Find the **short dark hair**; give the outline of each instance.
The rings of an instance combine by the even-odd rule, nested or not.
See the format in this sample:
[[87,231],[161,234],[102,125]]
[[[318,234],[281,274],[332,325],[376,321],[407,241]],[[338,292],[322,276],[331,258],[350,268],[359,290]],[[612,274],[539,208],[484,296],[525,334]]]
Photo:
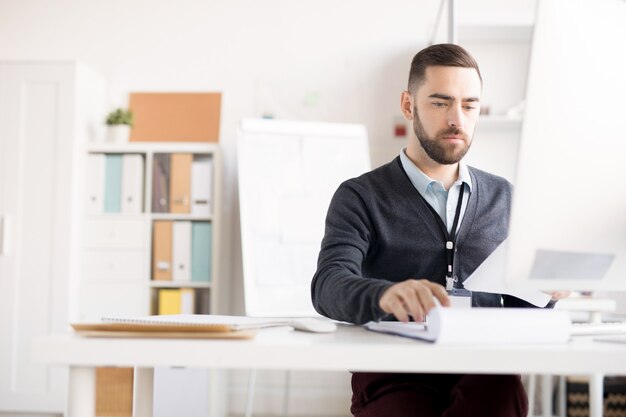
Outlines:
[[424,81],[426,68],[430,66],[446,66],[470,68],[474,68],[477,72],[482,85],[482,77],[477,63],[473,57],[463,48],[454,44],[436,44],[423,49],[416,54],[412,61],[409,75],[408,86],[408,91],[413,95]]

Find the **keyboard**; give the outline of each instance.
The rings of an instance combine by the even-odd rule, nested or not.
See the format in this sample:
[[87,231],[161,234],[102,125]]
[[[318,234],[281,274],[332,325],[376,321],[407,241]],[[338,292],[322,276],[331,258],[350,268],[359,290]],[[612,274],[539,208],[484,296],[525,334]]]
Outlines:
[[612,322],[591,323],[587,322],[573,322],[571,328],[571,336],[588,336],[611,335],[626,335],[626,322],[620,321],[616,321]]

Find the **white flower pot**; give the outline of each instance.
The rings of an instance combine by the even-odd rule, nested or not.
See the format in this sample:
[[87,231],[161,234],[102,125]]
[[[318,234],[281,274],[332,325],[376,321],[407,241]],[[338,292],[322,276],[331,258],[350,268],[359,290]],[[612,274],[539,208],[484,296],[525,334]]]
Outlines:
[[128,141],[130,134],[130,126],[126,125],[111,125],[107,127],[107,143],[125,143]]

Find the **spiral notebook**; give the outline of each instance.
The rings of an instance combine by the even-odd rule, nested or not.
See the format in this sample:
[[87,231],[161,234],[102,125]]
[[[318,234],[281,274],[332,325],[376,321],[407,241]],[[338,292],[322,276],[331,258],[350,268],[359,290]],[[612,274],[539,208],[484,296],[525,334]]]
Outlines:
[[289,325],[288,321],[283,319],[254,318],[241,316],[235,316],[188,314],[180,314],[178,315],[165,315],[130,317],[103,317],[100,322],[92,323],[73,323],[72,326],[77,333],[87,336],[126,337],[149,337],[153,336],[164,337],[212,338],[247,338],[252,337],[256,334],[256,330],[262,328]]

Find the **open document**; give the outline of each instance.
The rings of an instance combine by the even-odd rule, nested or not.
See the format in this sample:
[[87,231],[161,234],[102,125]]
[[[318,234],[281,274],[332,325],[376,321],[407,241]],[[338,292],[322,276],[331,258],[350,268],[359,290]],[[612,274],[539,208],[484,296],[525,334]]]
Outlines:
[[438,306],[429,313],[425,323],[379,322],[369,322],[364,326],[369,330],[434,342],[438,344],[528,344],[561,343],[566,342],[570,336],[571,323],[567,312],[549,309],[515,308],[483,308],[461,309]]
[[538,307],[545,307],[551,299],[551,296],[539,290],[527,289],[522,290],[509,288],[506,284],[504,275],[508,248],[508,240],[504,240],[496,249],[463,283],[464,288],[476,292],[481,292],[511,295],[524,300]]

